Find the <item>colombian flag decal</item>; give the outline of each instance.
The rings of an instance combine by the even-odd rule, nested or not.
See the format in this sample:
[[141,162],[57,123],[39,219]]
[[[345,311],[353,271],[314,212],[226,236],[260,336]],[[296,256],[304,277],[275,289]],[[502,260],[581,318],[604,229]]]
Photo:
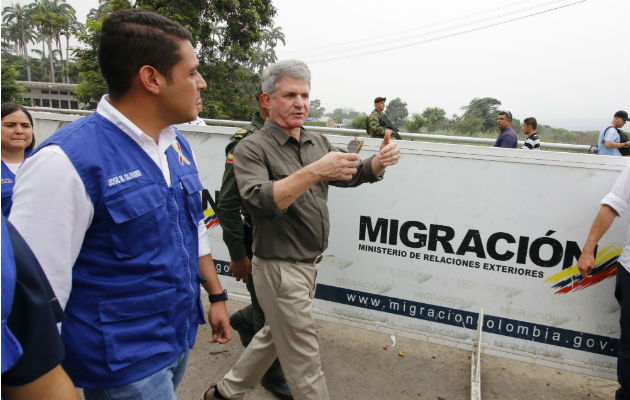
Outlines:
[[618,264],[617,260],[622,251],[622,247],[612,244],[599,251],[596,255],[595,260],[595,267],[591,273],[591,278],[583,278],[576,264],[546,279],[545,282],[555,283],[551,288],[556,289],[555,294],[564,294],[584,289],[616,275]]
[[234,155],[231,153],[230,152],[227,156],[226,161],[228,163],[233,164],[234,162]]
[[212,207],[209,207],[203,211],[204,217],[204,222],[208,230],[213,228],[218,225],[218,220],[216,215]]

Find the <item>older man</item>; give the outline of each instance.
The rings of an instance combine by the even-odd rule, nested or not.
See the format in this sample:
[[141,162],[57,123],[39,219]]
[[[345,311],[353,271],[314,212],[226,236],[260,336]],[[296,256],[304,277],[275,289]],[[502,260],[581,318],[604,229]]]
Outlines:
[[113,13],[103,22],[99,50],[99,65],[110,92],[100,100],[95,113],[63,127],[41,145],[37,153],[24,163],[15,190],[11,219],[32,247],[67,315],[60,331],[67,353],[63,365],[76,385],[83,388],[86,400],[115,399],[176,399],[175,390],[183,375],[189,350],[195,342],[198,324],[203,323],[203,310],[200,299],[200,283],[204,286],[213,303],[208,314],[213,333],[212,341],[228,342],[231,332],[225,303],[226,297],[214,267],[202,215],[200,191],[202,187],[191,149],[185,137],[171,125],[195,120],[206,83],[197,70],[198,62],[189,32],[169,19],[146,10],[124,10]]
[[253,261],[253,277],[260,303],[268,322],[254,337],[237,363],[216,386],[206,392],[206,399],[240,398],[244,393],[254,389],[275,357],[279,358],[294,399],[328,399],[328,392],[321,366],[317,336],[312,312],[317,264],[326,248],[329,230],[328,210],[326,203],[329,185],[344,187],[354,187],[363,183],[380,181],[386,167],[398,163],[399,149],[395,143],[390,143],[390,132],[386,133],[378,154],[361,162],[356,154],[343,152],[332,146],[324,136],[304,129],[303,124],[308,114],[310,87],[310,71],[302,61],[288,60],[270,66],[264,73],[262,102],[270,108],[270,115],[261,131],[245,139],[237,146],[234,159],[236,177],[242,198],[252,216],[254,228]]
[[517,136],[515,132],[511,127],[512,121],[512,114],[508,111],[502,111],[498,113],[497,122],[497,126],[501,132],[495,141],[494,147],[511,148],[516,148],[518,141]]

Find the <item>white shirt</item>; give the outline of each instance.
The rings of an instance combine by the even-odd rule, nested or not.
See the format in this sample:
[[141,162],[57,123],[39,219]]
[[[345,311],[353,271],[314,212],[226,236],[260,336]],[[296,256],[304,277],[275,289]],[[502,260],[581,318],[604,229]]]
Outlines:
[[[85,233],[91,224],[94,214],[93,204],[82,180],[68,157],[59,145],[49,145],[25,161],[19,170],[13,195],[13,203],[10,220],[29,245],[40,263],[61,305],[65,308],[72,286],[72,269],[81,249]],[[103,116],[132,138],[151,158],[161,170],[168,186],[171,184],[169,168],[165,151],[172,145],[176,137],[174,129],[170,126],[159,133],[158,144],[109,103],[106,94],[99,102],[96,112]],[[198,225],[199,249],[200,257],[211,253],[210,240],[202,217]]]
[[[600,204],[609,206],[615,210],[620,215],[626,212],[630,205],[630,163],[628,163],[615,182],[610,192],[601,200]],[[626,240],[623,251],[618,260],[630,273],[630,226],[629,224]]]

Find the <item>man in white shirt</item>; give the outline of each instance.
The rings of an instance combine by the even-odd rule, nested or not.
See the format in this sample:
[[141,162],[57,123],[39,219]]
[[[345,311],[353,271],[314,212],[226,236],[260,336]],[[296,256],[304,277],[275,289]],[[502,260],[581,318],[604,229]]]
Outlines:
[[[593,270],[595,261],[594,254],[597,243],[610,227],[614,219],[621,214],[627,212],[630,202],[630,163],[624,169],[614,184],[611,190],[600,202],[602,206],[594,221],[583,249],[577,265],[583,277],[588,278]],[[615,295],[620,305],[621,316],[620,323],[621,333],[618,348],[618,354],[617,373],[620,386],[616,393],[616,400],[629,399],[630,395],[630,225],[629,230],[623,250],[618,259],[617,276]]]
[[212,305],[208,313],[213,342],[225,343],[232,338],[225,301],[227,297],[218,280],[203,219],[199,192],[202,188],[191,149],[184,137],[171,125],[196,119],[205,82],[197,70],[198,63],[189,32],[172,21],[155,13],[142,10],[125,10],[113,13],[103,22],[99,52],[99,63],[110,93],[101,99],[95,113],[65,126],[44,142],[39,150],[19,171],[20,184],[15,187],[12,222],[25,238],[43,267],[68,317],[60,329],[67,353],[63,364],[76,386],[84,388],[85,399],[176,399],[175,390],[184,373],[188,352],[194,343],[198,324],[204,323],[200,296],[200,283],[210,295]]

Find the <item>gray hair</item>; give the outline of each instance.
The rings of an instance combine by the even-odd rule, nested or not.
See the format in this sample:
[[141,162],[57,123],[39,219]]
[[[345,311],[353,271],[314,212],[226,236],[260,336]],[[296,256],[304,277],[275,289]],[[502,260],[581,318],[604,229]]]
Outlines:
[[285,76],[288,76],[297,79],[302,79],[306,80],[310,89],[311,81],[311,74],[309,68],[303,61],[297,60],[283,60],[271,65],[265,69],[262,75],[262,91],[268,93],[271,97],[275,93],[277,82]]

